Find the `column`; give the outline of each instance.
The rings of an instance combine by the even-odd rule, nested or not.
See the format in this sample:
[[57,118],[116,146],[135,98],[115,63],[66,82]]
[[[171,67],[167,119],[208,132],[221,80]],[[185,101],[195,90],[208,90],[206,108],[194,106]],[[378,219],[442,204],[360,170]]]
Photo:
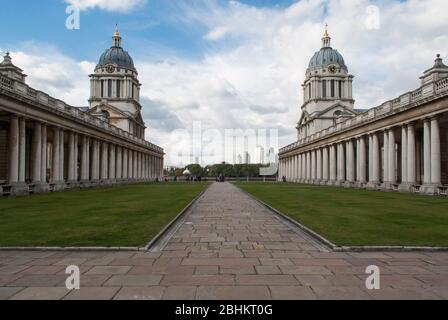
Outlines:
[[123,175],[123,179],[127,179],[129,178],[128,173],[128,149],[124,148],[123,149]]
[[133,158],[133,175],[134,179],[138,179],[139,178],[138,175],[138,152],[136,151],[134,151]]
[[373,135],[371,134],[370,133],[368,137],[369,139],[369,143],[368,141],[369,147],[368,163],[369,165],[368,164],[369,173],[368,171],[369,181],[373,180],[372,179],[373,171]]
[[141,179],[142,177],[142,153],[140,152],[138,152],[138,178]]
[[414,123],[409,123],[407,126],[407,182],[410,184],[415,184],[416,182],[416,155],[415,136]]
[[359,139],[359,182],[364,183],[368,182],[367,181],[366,172],[367,174],[367,160],[366,147],[366,143],[365,136],[361,136]]
[[311,179],[313,183],[316,179],[316,152],[317,151],[313,150],[311,152]]
[[435,185],[441,185],[441,159],[440,138],[440,134],[439,121],[437,117],[433,117],[431,120],[431,183]]
[[145,153],[143,153],[143,176],[144,180],[147,180],[148,175],[147,174],[147,161],[148,155]]
[[329,179],[329,166],[328,159],[329,161],[328,152],[328,148],[326,145],[322,150],[322,178],[324,182],[327,182]]
[[297,167],[298,163],[297,159],[297,155],[294,155],[293,158],[294,159],[293,166],[293,179],[295,183],[297,179],[297,171],[298,171]]
[[348,176],[347,180],[350,182],[354,182],[355,180],[355,172],[356,168],[355,157],[355,153],[353,139],[351,139],[347,142],[348,152]]
[[360,161],[360,137],[356,138],[356,168],[355,181],[360,181],[361,162]]
[[9,183],[17,183],[19,179],[19,120],[17,116],[12,116],[10,121],[9,136]]
[[41,147],[42,148],[41,155],[42,159],[41,160],[41,178],[42,182],[47,182],[47,128],[46,124],[42,124],[42,129],[41,127],[42,132],[41,136],[42,140]]
[[129,179],[133,179],[134,178],[133,171],[133,162],[134,164],[133,156],[133,152],[132,150],[128,150],[128,177]]
[[388,169],[389,165],[389,148],[388,137],[389,135],[388,130],[384,130],[383,133],[383,182],[387,182],[389,178],[389,173]]
[[65,137],[64,130],[62,129],[60,129],[60,145],[59,152],[60,150],[59,157],[59,180],[61,181],[65,181],[65,169],[64,171],[65,165]]
[[376,132],[372,134],[372,175],[370,181],[371,182],[375,183],[379,183],[380,179],[380,149],[378,133],[376,133]]
[[317,149],[316,152],[317,170],[317,176],[316,178],[320,184],[321,180],[322,182],[322,151],[321,149]]
[[75,182],[76,180],[77,182],[79,177],[78,170],[78,163],[79,145],[78,141],[79,135],[76,133],[74,133],[74,165],[73,169],[74,173],[73,173]]
[[429,119],[424,119],[423,124],[423,146],[424,160],[423,158],[424,164],[424,179],[423,183],[426,184],[430,184],[431,182],[431,142],[430,123]]
[[83,135],[81,138],[81,145],[82,143],[81,150],[81,181],[85,181],[85,182],[89,180],[90,173],[89,170],[90,166],[89,163],[90,157],[89,150],[90,152],[89,145],[89,139],[87,136]]
[[311,152],[308,151],[306,154],[307,160],[307,175],[306,173],[307,178],[307,182],[309,183],[312,177],[311,176]]
[[19,174],[18,178],[20,183],[25,183],[26,167],[26,122],[25,118],[20,118],[19,121]]
[[123,149],[121,146],[117,146],[116,153],[116,179],[121,180],[123,177]]
[[298,154],[297,157],[297,178],[299,182],[302,178],[302,168],[301,170],[302,163],[301,154]]
[[58,127],[54,127],[53,130],[53,144],[52,153],[53,151],[52,158],[52,182],[56,182],[60,181],[60,130]]
[[73,132],[70,132],[69,135],[69,142],[68,169],[68,181],[74,182],[73,181],[75,180],[75,172],[74,168],[75,164],[75,137]]
[[101,161],[101,174],[100,179],[103,180],[107,180],[108,178],[108,152],[109,148],[108,143],[104,142],[102,142]]
[[345,169],[346,165],[345,160],[345,154],[344,149],[343,142],[338,144],[338,175],[337,180],[340,182],[344,182],[345,180]]
[[408,181],[407,176],[407,163],[408,165],[407,154],[408,156],[407,147],[408,143],[407,142],[407,126],[403,125],[401,129],[401,178],[401,182],[404,183]]
[[337,162],[336,157],[337,159],[336,152],[336,147],[334,144],[329,146],[330,150],[329,148],[330,154],[330,180],[331,182],[335,182],[337,179]]
[[110,180],[114,181],[116,178],[116,162],[115,146],[114,144],[110,144],[109,149],[109,153],[108,160],[109,164],[108,175],[109,180]]
[[92,172],[91,177],[92,175],[92,180],[99,180],[100,174],[99,175],[100,163],[100,154],[99,141],[95,139],[92,141],[93,145],[92,164]]
[[41,147],[42,141],[42,136],[41,123],[35,121],[34,126],[32,141],[32,154],[31,161],[33,162],[32,169],[32,181],[35,183],[40,183],[41,181],[41,163],[42,157],[41,159],[42,145]]
[[397,179],[396,178],[396,147],[395,136],[395,132],[394,128],[391,128],[387,131],[389,131],[389,135],[388,139],[389,149],[388,153],[389,161],[388,167],[389,177],[388,181],[392,184],[395,184]]

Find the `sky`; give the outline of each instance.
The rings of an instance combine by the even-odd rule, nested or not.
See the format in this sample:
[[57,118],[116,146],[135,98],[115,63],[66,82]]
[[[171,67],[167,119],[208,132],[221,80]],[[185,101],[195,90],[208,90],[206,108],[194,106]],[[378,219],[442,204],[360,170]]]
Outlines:
[[[277,147],[281,147],[296,140],[295,127],[300,116],[300,107],[303,101],[301,87],[310,58],[321,48],[321,39],[326,23],[332,40],[332,46],[342,54],[350,73],[354,75],[355,109],[367,109],[419,87],[419,76],[432,65],[437,53],[448,60],[448,18],[448,1],[444,0],[278,0],[245,0],[235,1],[213,0],[126,0],[42,0],[38,1],[16,0],[2,3],[0,52],[10,51],[14,63],[28,75],[27,84],[75,106],[87,106],[90,92],[88,75],[92,73],[101,54],[110,46],[115,24],[119,24],[124,49],[131,54],[139,73],[144,118],[147,125],[146,139],[165,148],[166,163],[173,165],[187,164],[191,159],[178,156],[193,153],[194,158],[203,153],[194,147],[194,130],[200,126],[203,140],[207,140],[208,145],[222,145],[212,141],[229,129],[264,131],[276,130],[278,138]],[[80,9],[80,28],[73,30],[66,29],[66,7],[72,4]],[[216,162],[228,159],[221,148],[208,151],[213,156],[200,162]],[[253,160],[256,152],[251,150]]]

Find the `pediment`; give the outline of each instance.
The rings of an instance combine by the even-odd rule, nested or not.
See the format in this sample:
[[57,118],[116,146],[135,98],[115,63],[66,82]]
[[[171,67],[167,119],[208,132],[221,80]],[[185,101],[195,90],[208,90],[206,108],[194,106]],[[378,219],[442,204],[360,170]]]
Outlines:
[[337,103],[333,105],[317,113],[316,112],[315,118],[320,118],[324,117],[326,118],[330,117],[331,118],[343,116],[347,117],[348,116],[354,116],[358,114],[352,109],[342,104],[338,103]]
[[131,116],[130,115],[113,106],[108,104],[102,103],[89,110],[89,113],[93,114],[97,113],[101,113],[105,111],[107,111],[109,114],[111,118],[128,118]]

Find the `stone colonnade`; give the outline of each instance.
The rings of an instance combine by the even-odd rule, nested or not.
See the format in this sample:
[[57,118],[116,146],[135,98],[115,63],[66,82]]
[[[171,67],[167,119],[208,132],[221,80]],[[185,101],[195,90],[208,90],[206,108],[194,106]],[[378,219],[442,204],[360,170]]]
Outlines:
[[159,180],[163,178],[163,153],[149,149],[146,147],[123,142],[113,137],[108,141],[62,128],[56,125],[12,115],[9,121],[8,144],[8,171],[6,184],[11,187],[10,194],[26,194],[30,193],[60,190],[73,187],[86,187],[119,183]]
[[441,143],[440,115],[383,129],[379,131],[363,134],[343,140],[309,149],[305,147],[299,148],[284,155],[280,159],[279,176],[280,180],[284,177],[286,181],[313,184],[355,187],[435,194],[446,191],[442,184],[441,147],[448,148]]

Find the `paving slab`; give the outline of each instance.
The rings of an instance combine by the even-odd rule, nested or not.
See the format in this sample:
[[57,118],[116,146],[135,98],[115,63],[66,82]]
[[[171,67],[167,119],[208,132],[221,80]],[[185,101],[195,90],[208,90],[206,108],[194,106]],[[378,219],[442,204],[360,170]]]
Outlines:
[[[75,251],[0,251],[0,299],[172,299],[176,300],[195,299],[418,299],[448,299],[448,252],[333,252],[323,249],[300,230],[281,220],[278,216],[230,183],[214,183],[192,207],[179,227],[164,244],[154,251]],[[71,264],[79,265],[81,272],[81,290],[69,291],[65,288],[65,268]],[[369,290],[365,289],[366,269],[370,264],[380,267],[380,290]]]

